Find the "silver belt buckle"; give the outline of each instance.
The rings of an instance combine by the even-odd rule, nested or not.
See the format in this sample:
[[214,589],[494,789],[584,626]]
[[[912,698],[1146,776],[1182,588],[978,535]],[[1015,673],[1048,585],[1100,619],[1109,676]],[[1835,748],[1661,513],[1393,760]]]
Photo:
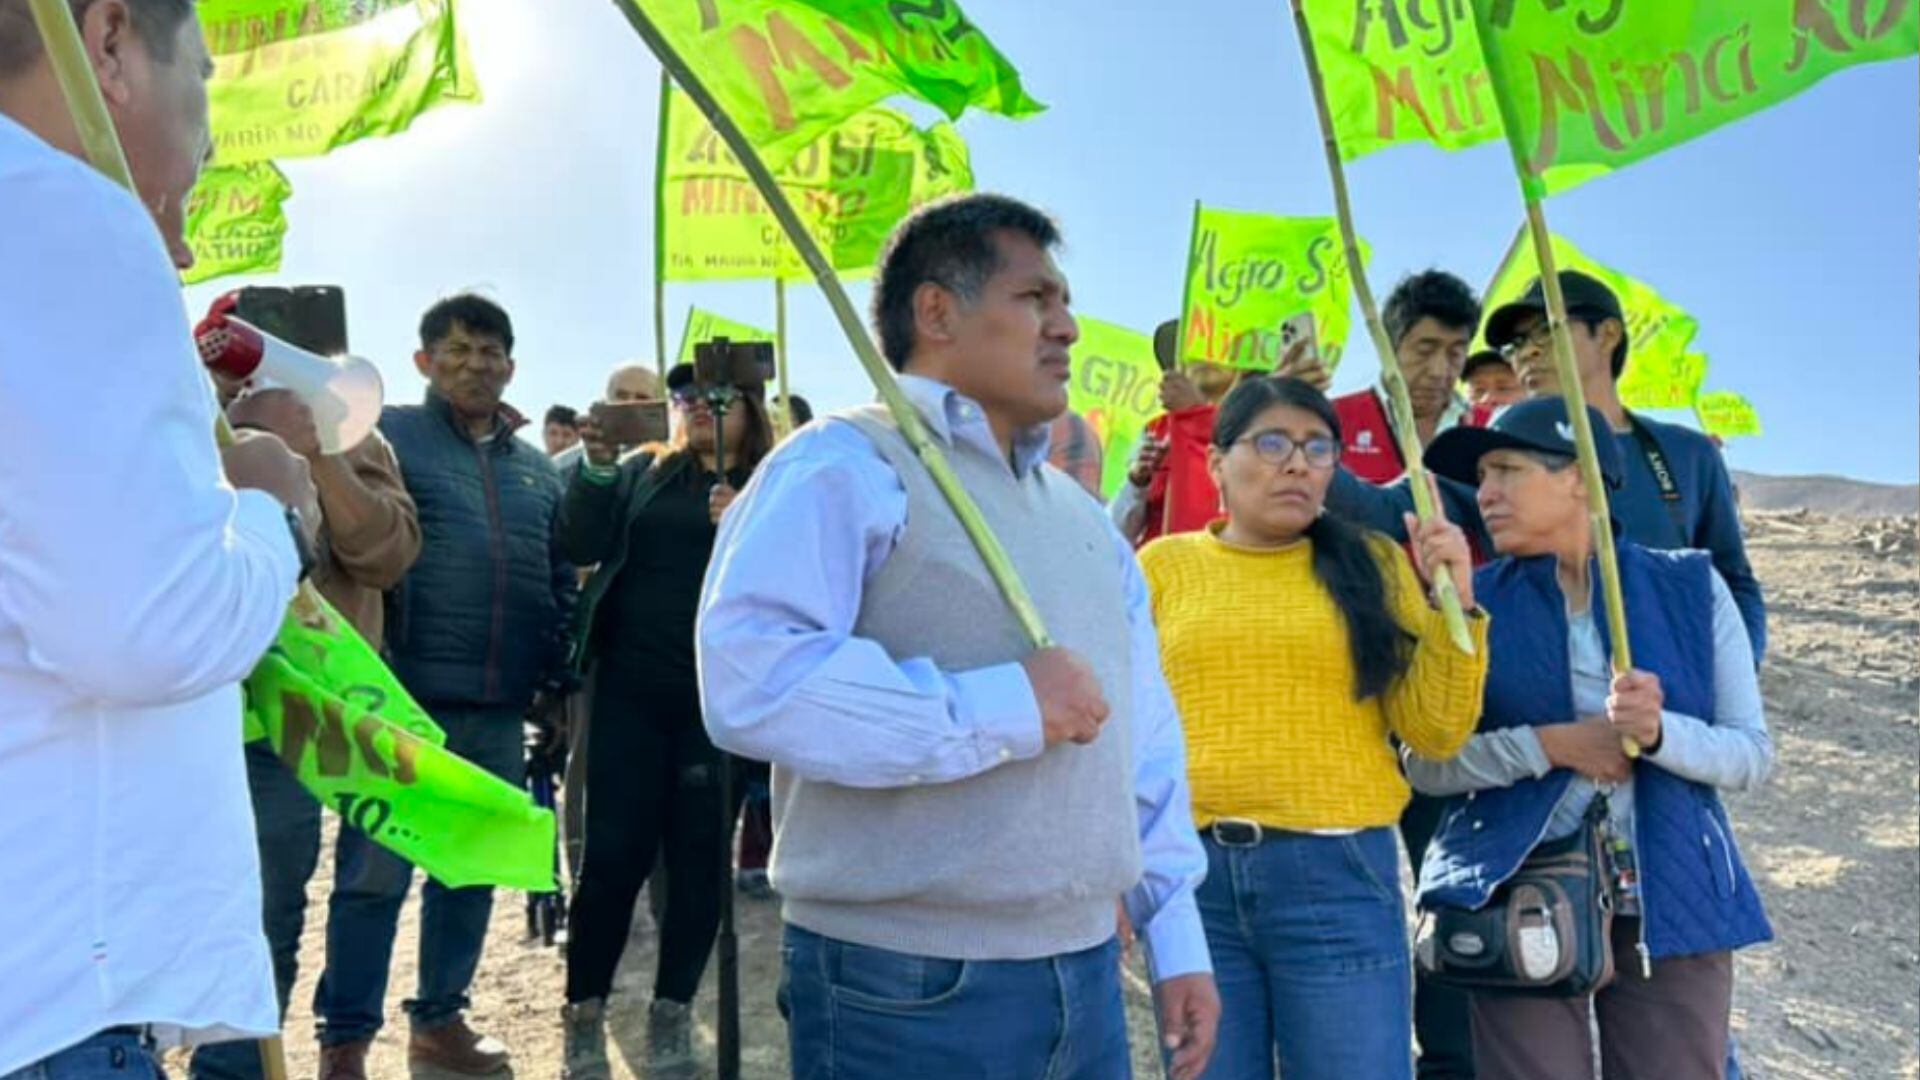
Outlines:
[[[1219,818],[1212,823],[1209,830],[1215,841],[1223,847],[1246,848],[1256,847],[1262,843],[1264,838],[1264,830],[1260,824],[1251,820],[1234,818]],[[1224,825],[1232,834],[1223,829]]]

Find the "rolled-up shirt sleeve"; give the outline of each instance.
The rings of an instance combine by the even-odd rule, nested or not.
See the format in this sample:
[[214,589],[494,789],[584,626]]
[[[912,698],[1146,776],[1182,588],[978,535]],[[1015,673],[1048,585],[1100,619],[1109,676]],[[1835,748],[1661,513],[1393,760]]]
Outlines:
[[1114,538],[1116,556],[1123,561],[1131,642],[1135,791],[1143,864],[1142,880],[1123,898],[1128,917],[1147,944],[1154,982],[1213,969],[1194,894],[1206,875],[1207,859],[1193,822],[1184,751],[1184,737],[1177,708],[1162,668],[1149,591],[1130,546],[1116,531]]
[[906,523],[906,493],[865,435],[846,422],[830,422],[798,432],[756,475],[723,521],[703,589],[697,632],[699,671],[705,722],[714,744],[744,757],[773,762],[805,778],[867,789],[952,782],[1040,754],[1044,748],[1039,707],[1022,665],[1009,663],[962,671],[943,671],[927,657],[895,659],[878,642],[854,634],[865,583],[891,554]]
[[267,494],[228,486],[214,440],[215,410],[210,386],[194,352],[183,305],[151,220],[133,198],[105,184],[80,184],[50,169],[43,184],[32,178],[11,181],[0,218],[10,268],[0,273],[0,498],[0,623],[19,627],[29,665],[83,697],[114,703],[157,705],[196,699],[244,678],[274,639],[295,588],[300,565],[282,507]]

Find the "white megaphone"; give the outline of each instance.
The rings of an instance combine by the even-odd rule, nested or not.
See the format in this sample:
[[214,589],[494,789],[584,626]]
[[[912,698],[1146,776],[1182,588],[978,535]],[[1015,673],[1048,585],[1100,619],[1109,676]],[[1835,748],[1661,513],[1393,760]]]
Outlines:
[[382,413],[384,385],[376,366],[362,357],[347,355],[326,358],[295,346],[231,315],[210,316],[196,330],[196,341],[203,362],[211,371],[254,388],[279,387],[292,391],[308,406],[313,416],[322,453],[333,455],[352,450],[373,430]]

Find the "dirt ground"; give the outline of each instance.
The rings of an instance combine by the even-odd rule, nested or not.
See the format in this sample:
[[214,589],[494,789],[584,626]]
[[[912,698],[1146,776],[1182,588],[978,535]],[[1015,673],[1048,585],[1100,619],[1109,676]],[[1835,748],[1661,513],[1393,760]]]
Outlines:
[[[1750,551],[1769,598],[1772,645],[1762,678],[1780,764],[1768,788],[1728,799],[1738,838],[1774,920],[1779,941],[1740,954],[1734,1024],[1748,1076],[1761,1080],[1920,1077],[1920,689],[1920,586],[1915,519],[1846,520],[1795,512],[1750,515]],[[563,966],[558,952],[528,939],[520,895],[501,893],[470,1020],[512,1047],[516,1077],[549,1080],[559,1076]],[[743,1076],[757,1079],[787,1076],[784,1029],[772,1002],[778,973],[778,916],[774,903],[740,898],[738,911],[744,1018]],[[611,1018],[616,1077],[642,1077],[644,1017],[656,950],[649,918],[636,924],[618,977]],[[313,1078],[316,1070],[310,1000],[322,959],[322,928],[329,877],[325,866],[316,880],[286,1042],[292,1078]],[[375,1044],[371,1073],[380,1080],[408,1077],[400,1002],[413,988],[418,902],[407,908],[395,957],[386,1029]],[[1137,963],[1126,979],[1138,1076],[1158,1077],[1149,999]],[[711,967],[699,1003],[701,1044],[711,1053],[714,1007]]]

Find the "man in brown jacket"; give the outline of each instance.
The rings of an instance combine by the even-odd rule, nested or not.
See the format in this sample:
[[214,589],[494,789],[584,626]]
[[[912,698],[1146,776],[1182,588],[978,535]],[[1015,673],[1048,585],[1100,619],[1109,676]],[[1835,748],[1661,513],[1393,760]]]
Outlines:
[[[308,461],[323,513],[322,542],[311,580],[322,594],[376,650],[381,647],[384,627],[382,592],[400,581],[420,553],[421,536],[415,504],[405,488],[394,452],[377,430],[344,455],[322,454],[310,411],[291,391],[272,389],[250,393],[227,406],[228,418],[236,428],[256,428],[274,433]],[[256,818],[263,883],[263,924],[269,940],[283,1017],[297,972],[298,945],[304,922],[307,884],[318,865],[321,807],[264,742],[246,747],[249,784]],[[193,1058],[190,1075],[197,1080],[257,1080],[262,1076],[259,1052],[252,1042],[235,1042],[204,1047]]]

